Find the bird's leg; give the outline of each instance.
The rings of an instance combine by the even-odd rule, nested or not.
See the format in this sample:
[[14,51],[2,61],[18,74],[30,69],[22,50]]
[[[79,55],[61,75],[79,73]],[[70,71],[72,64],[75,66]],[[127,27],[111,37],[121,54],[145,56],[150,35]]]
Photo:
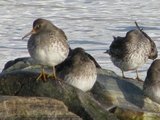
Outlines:
[[42,70],[40,74],[36,80],[38,81],[38,80],[42,78],[45,82],[47,80],[46,77],[44,69],[44,66],[42,66]]
[[122,73],[122,77],[125,78],[124,71],[122,70],[121,69]]
[[138,70],[136,68],[136,75],[137,75],[136,79],[139,81],[143,82],[144,81],[140,79],[138,74]]
[[52,78],[56,80],[57,78],[55,68],[53,65],[52,70],[52,74],[50,74],[49,73],[48,78]]
[[52,74],[47,76],[50,77],[56,80],[60,80],[59,81],[61,80],[56,76],[56,71],[54,65],[52,68]]
[[52,68],[53,73],[47,76],[55,80],[59,83],[62,88],[64,88],[62,85],[63,80],[62,80],[56,76],[56,71],[54,65]]
[[136,68],[136,75],[137,75],[136,79],[139,79],[138,70]]
[[56,80],[57,80],[61,87],[64,88],[62,84],[62,82],[63,80],[57,77],[55,67],[53,66],[52,70],[53,68],[53,73],[52,77]]
[[53,65],[52,71],[53,69],[53,78],[56,79],[57,79],[55,67]]
[[53,75],[54,79],[60,81],[58,82],[63,81],[61,79],[57,77],[55,67],[53,67]]

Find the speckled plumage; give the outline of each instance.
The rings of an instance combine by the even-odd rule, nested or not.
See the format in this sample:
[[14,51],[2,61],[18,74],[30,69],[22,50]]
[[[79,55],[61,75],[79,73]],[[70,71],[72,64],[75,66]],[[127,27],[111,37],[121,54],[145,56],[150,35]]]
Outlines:
[[32,58],[38,62],[38,63],[43,65],[54,66],[60,63],[65,60],[68,55],[69,51],[69,47],[67,43],[67,38],[63,31],[52,24],[50,21],[42,19],[38,19],[33,23],[33,27],[37,22],[44,22],[45,25],[50,27],[44,27],[40,32],[36,34],[32,34],[29,40],[28,41],[28,50]]
[[[54,25],[49,21],[48,20],[39,18],[33,22],[33,27],[32,31],[23,37],[24,38],[29,35],[31,35],[31,36],[28,41],[28,50],[31,57],[39,64],[43,66],[52,66],[53,68],[58,64],[59,64],[64,61],[67,57],[69,52],[69,47],[67,42],[67,38],[64,32],[60,29]],[[44,70],[43,70],[41,75],[44,76],[44,80],[45,79],[44,72]],[[55,77],[55,69],[53,69],[53,73]],[[38,78],[39,80],[39,77]]]
[[64,79],[66,82],[72,85],[77,88],[81,89],[83,91],[87,91],[91,89],[96,81],[97,75],[96,65],[94,63],[88,56],[82,48],[76,48],[72,51],[71,55],[65,63],[65,66],[64,66],[62,71],[59,74],[60,78]]
[[157,56],[157,51],[155,43],[154,43],[148,35],[141,30],[139,30],[135,29],[137,30],[132,30],[128,32],[127,33],[125,37],[114,37],[114,41],[111,43],[109,51],[108,49],[107,51],[111,57],[112,63],[123,71],[121,72],[125,71],[136,70],[145,63],[149,59],[155,59]]

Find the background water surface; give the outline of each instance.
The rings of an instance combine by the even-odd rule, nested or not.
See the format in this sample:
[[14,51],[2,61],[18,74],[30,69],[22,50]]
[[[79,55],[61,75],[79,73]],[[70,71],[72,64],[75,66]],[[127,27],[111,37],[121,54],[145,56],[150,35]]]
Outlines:
[[[160,43],[158,42],[160,39],[160,7],[160,0],[150,0],[148,1],[140,0],[79,0],[34,0],[30,1],[26,0],[1,0],[0,3],[0,70],[2,70],[5,63],[9,60],[16,59],[14,58],[29,56],[26,46],[27,44],[27,40],[20,40],[24,35],[31,30],[32,23],[35,19],[40,17],[45,18],[50,20],[57,26],[63,29],[68,37],[69,43],[72,48],[78,47],[82,47],[88,52],[93,55],[101,66],[106,69],[111,69],[121,76],[121,71],[113,65],[108,55],[103,53],[109,46],[113,40],[112,36],[125,36],[126,32],[136,27],[135,26],[134,21],[137,21],[144,30],[156,43],[159,51],[160,49]],[[150,60],[139,69],[140,72],[140,76],[143,80],[145,78],[146,72],[152,61]],[[131,77],[135,77],[135,72],[127,72],[126,75]]]

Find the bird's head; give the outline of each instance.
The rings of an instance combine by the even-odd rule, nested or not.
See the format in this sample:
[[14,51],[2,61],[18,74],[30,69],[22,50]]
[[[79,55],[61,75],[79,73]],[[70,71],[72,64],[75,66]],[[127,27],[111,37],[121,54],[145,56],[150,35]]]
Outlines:
[[53,28],[53,24],[49,21],[45,19],[40,18],[36,19],[33,23],[33,27],[31,31],[25,35],[22,39],[23,39],[28,36],[31,35],[39,33],[43,31],[51,31]]
[[151,51],[149,56],[150,57],[148,58],[153,60],[157,58],[158,57],[158,53],[157,48],[154,42],[152,40],[151,42]]

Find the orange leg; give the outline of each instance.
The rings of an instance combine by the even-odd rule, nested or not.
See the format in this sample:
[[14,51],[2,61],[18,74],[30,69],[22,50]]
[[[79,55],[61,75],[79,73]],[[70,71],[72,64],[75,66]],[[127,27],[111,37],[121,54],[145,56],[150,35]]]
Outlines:
[[48,80],[46,78],[45,70],[44,72],[44,67],[42,65],[42,70],[40,74],[37,78],[36,80],[38,81],[39,79],[43,79],[44,81]]

